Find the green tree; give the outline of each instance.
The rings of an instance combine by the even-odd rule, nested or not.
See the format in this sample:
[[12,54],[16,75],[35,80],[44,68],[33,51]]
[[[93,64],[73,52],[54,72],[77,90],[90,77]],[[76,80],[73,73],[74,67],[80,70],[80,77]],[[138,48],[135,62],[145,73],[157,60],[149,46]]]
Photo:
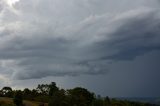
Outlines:
[[54,92],[54,93],[51,98],[49,102],[48,106],[71,106],[67,104],[69,103],[68,102],[65,94],[65,90],[61,89],[61,90]]
[[103,99],[95,99],[93,102],[93,106],[104,106],[103,101]]
[[33,97],[38,96],[38,93],[36,89],[33,89],[31,92],[31,94]]
[[110,106],[111,104],[111,102],[108,96],[104,98],[104,106]]
[[57,87],[55,82],[51,82],[51,84],[49,86],[49,96],[53,96],[54,92],[57,92],[59,90],[58,87]]
[[3,87],[1,91],[1,95],[7,97],[12,97],[13,95],[12,88],[10,87]]
[[76,88],[68,90],[68,95],[70,98],[70,102],[72,106],[90,106],[92,103],[94,99],[94,94],[89,92],[87,89],[79,87]]
[[47,84],[39,84],[36,89],[39,94],[42,95],[48,95],[49,93],[49,85]]
[[23,95],[24,94],[26,95],[31,94],[31,90],[27,88],[26,87],[23,91]]
[[23,90],[23,98],[26,99],[31,99],[32,97],[32,91],[30,89],[26,88]]
[[15,92],[14,99],[13,100],[16,106],[22,106],[23,104],[23,96],[22,98],[23,94],[22,91],[19,90]]

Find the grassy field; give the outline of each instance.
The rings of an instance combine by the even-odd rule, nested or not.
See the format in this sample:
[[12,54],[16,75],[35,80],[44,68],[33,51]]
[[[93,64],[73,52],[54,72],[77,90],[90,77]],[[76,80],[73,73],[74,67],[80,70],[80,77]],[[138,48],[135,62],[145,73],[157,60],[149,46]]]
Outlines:
[[[14,106],[13,99],[11,98],[0,97],[0,106]],[[40,102],[30,101],[25,100],[22,102],[26,105],[24,106],[39,106],[41,103]],[[47,106],[47,104],[44,105]]]

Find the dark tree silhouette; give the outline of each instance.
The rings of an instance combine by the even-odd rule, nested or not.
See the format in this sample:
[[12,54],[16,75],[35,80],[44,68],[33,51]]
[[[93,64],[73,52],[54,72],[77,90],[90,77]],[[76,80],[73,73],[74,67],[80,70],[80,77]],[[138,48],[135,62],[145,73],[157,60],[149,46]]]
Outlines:
[[71,106],[67,104],[70,102],[67,102],[67,101],[65,93],[65,90],[61,89],[61,90],[54,92],[54,93],[51,98],[49,102],[48,106]]
[[58,87],[57,87],[55,82],[51,82],[51,84],[49,86],[49,96],[53,96],[53,94],[59,90]]
[[111,104],[111,102],[108,96],[106,97],[105,97],[104,101],[104,105],[106,106],[110,106]]
[[22,91],[19,90],[15,92],[14,99],[13,100],[16,105],[17,106],[23,106],[23,99],[22,95],[23,97]]
[[74,105],[79,106],[90,106],[92,103],[94,99],[94,94],[89,92],[87,89],[79,87],[76,88],[68,90],[68,95],[70,96],[71,100],[71,102],[72,106],[76,106]]
[[7,97],[12,97],[13,95],[12,88],[10,87],[3,87],[1,91],[1,95]]
[[49,93],[49,85],[47,84],[39,84],[36,89],[39,94],[44,95],[48,95]]

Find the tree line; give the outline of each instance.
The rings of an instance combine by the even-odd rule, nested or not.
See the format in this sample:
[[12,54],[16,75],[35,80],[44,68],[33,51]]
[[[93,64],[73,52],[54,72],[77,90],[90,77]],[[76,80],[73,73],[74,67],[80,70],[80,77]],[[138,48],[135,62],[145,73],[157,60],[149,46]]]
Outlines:
[[6,97],[13,98],[13,102],[14,102],[16,106],[24,106],[23,101],[23,100],[27,100],[40,102],[42,103],[38,106],[44,106],[44,102],[48,104],[48,106],[155,106],[157,105],[147,103],[133,102],[125,100],[119,100],[112,98],[107,97],[109,96],[103,97],[102,97],[99,95],[97,96],[93,93],[86,89],[81,87],[77,87],[72,89],[66,89],[68,90],[62,89],[61,89],[58,87],[57,87],[55,82],[51,82],[50,84],[40,84],[34,89],[30,90],[29,88],[25,88],[24,90],[12,90],[12,88],[10,87],[3,87],[0,91],[0,96],[2,97]]

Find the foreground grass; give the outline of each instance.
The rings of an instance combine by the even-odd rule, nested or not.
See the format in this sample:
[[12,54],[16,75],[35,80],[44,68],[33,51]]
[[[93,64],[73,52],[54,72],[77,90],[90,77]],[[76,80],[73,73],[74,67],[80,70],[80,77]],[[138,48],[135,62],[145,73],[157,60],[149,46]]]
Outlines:
[[[0,97],[0,106],[15,106],[13,102],[13,99],[12,98]],[[25,100],[22,102],[26,105],[24,106],[38,106],[42,103],[38,102]],[[47,104],[44,105],[47,106]]]

